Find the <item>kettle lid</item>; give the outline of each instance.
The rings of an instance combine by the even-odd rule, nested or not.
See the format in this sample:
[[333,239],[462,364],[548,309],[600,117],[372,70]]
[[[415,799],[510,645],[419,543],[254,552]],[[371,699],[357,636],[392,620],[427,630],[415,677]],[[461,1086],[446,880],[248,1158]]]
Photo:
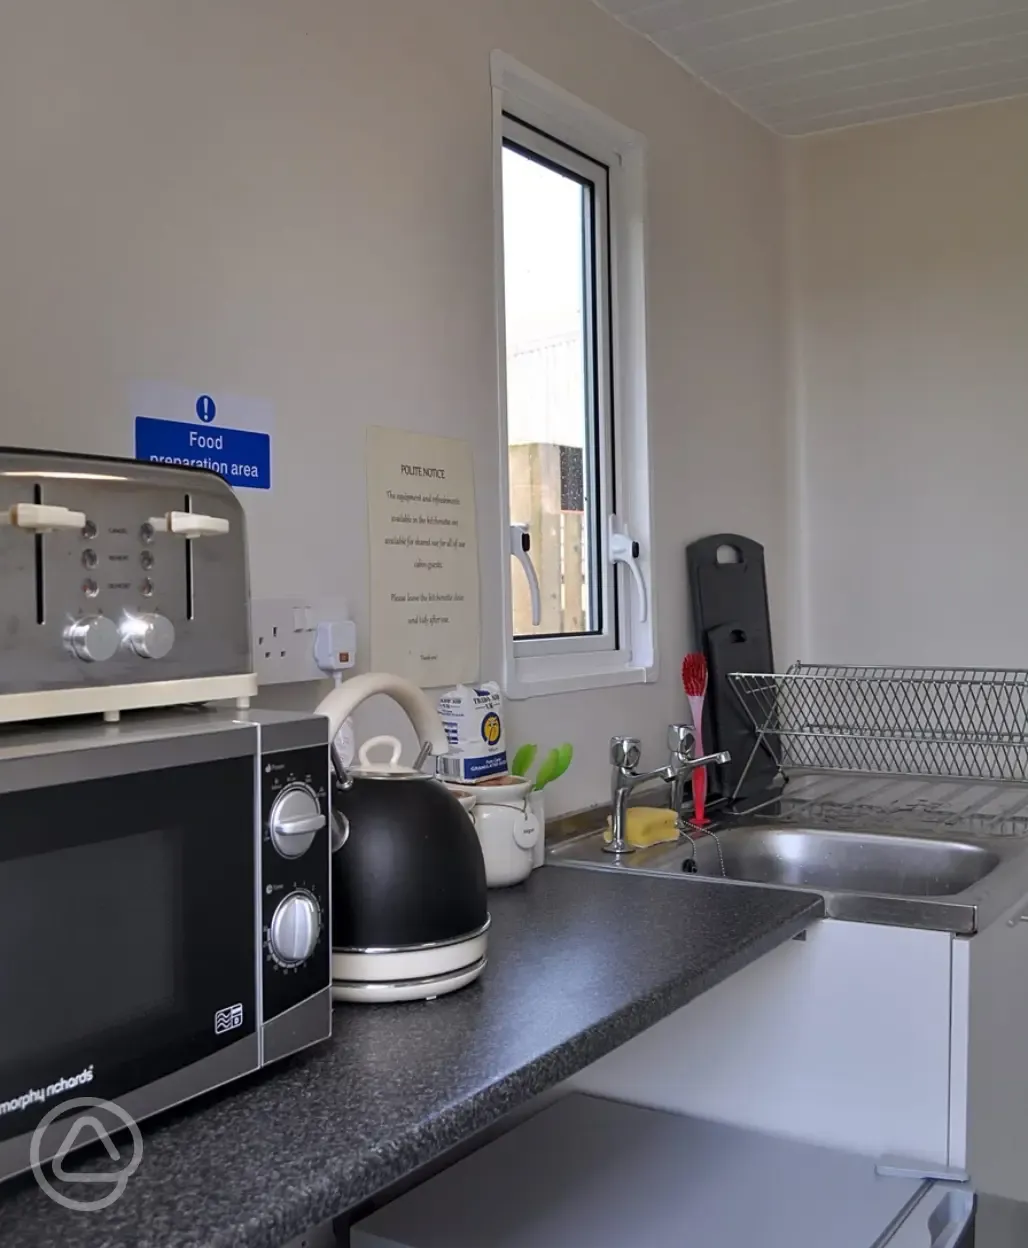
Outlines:
[[[358,753],[358,764],[349,770],[352,776],[364,779],[413,780],[426,780],[431,778],[427,773],[402,765],[399,761],[402,750],[402,743],[393,735],[379,735],[369,739],[360,746]],[[389,746],[391,755],[387,761],[371,761],[370,752],[378,746]]]

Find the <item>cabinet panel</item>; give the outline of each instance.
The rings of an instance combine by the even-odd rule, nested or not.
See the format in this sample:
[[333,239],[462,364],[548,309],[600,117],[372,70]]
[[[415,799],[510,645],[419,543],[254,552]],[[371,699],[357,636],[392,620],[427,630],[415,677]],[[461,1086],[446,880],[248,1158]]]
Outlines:
[[579,1074],[570,1082],[576,1089],[872,1154],[895,1153],[946,1164],[949,1150],[951,938],[948,934],[825,920],[809,929],[805,938],[780,947]]
[[1028,923],[1019,919],[1027,904],[1021,905],[964,944],[969,957],[968,1098],[968,1167],[976,1190],[1021,1201],[1028,1200]]

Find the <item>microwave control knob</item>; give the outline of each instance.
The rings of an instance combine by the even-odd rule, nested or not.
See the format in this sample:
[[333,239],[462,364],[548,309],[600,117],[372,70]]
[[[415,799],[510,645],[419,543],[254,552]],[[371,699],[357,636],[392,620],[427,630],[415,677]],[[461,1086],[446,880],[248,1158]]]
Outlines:
[[80,659],[89,662],[103,662],[113,657],[120,646],[120,637],[113,620],[101,615],[89,615],[73,621],[65,631],[64,637],[68,649]]
[[175,639],[175,629],[171,621],[157,613],[129,616],[122,624],[121,633],[122,639],[141,657],[149,659],[163,659],[172,649]]
[[274,801],[269,818],[269,834],[274,847],[283,857],[291,859],[301,857],[311,846],[317,833],[326,826],[327,821],[316,795],[306,785],[292,784],[283,789]]
[[308,959],[315,950],[321,930],[321,918],[320,909],[316,901],[309,893],[297,891],[290,894],[279,903],[273,915],[269,926],[268,939],[271,952],[280,963],[289,966],[299,965]]

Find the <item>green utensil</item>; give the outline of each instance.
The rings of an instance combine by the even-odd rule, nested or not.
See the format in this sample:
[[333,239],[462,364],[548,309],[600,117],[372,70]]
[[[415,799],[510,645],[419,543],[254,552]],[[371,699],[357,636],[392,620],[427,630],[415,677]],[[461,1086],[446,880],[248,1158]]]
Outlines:
[[533,743],[522,745],[517,751],[511,765],[511,774],[520,777],[526,777],[534,762],[538,751],[538,746]]
[[545,757],[539,768],[534,789],[540,791],[557,776],[560,763],[560,755],[558,749],[552,749]]
[[557,772],[553,779],[558,779],[567,771],[572,762],[574,753],[573,746],[569,743],[565,742],[558,747],[559,763]]
[[567,770],[573,758],[573,748],[570,743],[564,743],[547,754],[539,768],[535,785],[535,791],[540,791],[547,785],[562,776]]

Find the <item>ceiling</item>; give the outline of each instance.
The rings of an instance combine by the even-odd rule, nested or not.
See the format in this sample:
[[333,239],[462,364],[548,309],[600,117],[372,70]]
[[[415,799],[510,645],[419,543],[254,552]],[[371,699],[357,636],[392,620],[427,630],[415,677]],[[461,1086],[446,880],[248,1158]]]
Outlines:
[[795,135],[1028,93],[1028,0],[596,0],[629,27],[645,35],[684,66],[770,128],[784,135]]

